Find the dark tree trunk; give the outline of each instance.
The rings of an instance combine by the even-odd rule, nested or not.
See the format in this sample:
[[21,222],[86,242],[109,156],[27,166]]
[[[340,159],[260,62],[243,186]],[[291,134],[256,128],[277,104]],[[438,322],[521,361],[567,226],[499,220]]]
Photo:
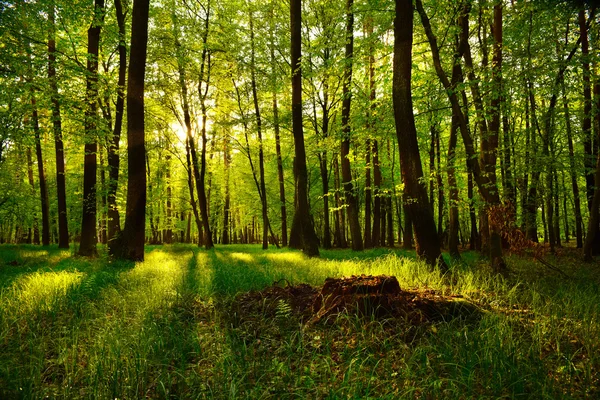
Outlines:
[[595,176],[595,189],[590,212],[590,217],[588,223],[586,239],[583,248],[584,260],[590,262],[593,260],[594,249],[594,245],[597,240],[598,231],[600,224],[600,215],[599,217],[600,208],[600,151],[597,157]]
[[[366,157],[365,180],[365,224],[364,247],[369,248],[373,247],[373,243],[371,229],[372,199],[372,191],[371,172],[372,166],[371,162],[372,154],[372,144],[371,139],[367,138],[365,147]],[[376,92],[375,83],[375,51],[373,43],[371,42],[368,49],[368,74],[369,106],[367,109],[367,124],[366,128],[368,137],[374,136],[375,130],[375,125],[374,121]],[[373,41],[373,18],[368,16],[366,22],[366,36]]]
[[275,80],[276,74],[276,66],[274,36],[274,27],[271,25],[270,34],[270,57],[273,80],[272,84],[273,88],[272,96],[273,100],[273,123],[275,136],[276,152],[278,176],[279,188],[279,195],[281,214],[281,229],[282,233],[281,240],[284,247],[288,245],[287,224],[287,216],[284,177],[280,139],[280,127],[276,84]]
[[380,243],[381,208],[381,184],[382,178],[379,157],[379,148],[377,139],[372,141],[373,165],[374,190],[373,213],[373,226],[371,239],[373,247],[378,247]]
[[225,196],[224,200],[223,221],[223,229],[221,239],[222,244],[230,244],[229,226],[230,212],[230,165],[231,161],[230,148],[230,141],[229,136],[226,135],[223,140],[224,176]]
[[132,27],[130,53],[130,62],[128,74],[127,99],[127,128],[128,150],[128,179],[126,212],[124,229],[121,235],[122,245],[120,257],[134,261],[142,261],[144,257],[146,190],[146,181],[145,160],[146,156],[144,114],[144,83],[146,64],[148,33],[149,7],[150,0],[134,0],[132,16]]
[[301,45],[302,41],[301,32],[301,17],[302,11],[301,0],[290,0],[291,59],[292,83],[292,128],[294,139],[294,149],[295,153],[294,166],[294,173],[297,202],[290,236],[290,247],[301,249],[309,256],[319,256],[318,238],[315,233],[308,202],[308,177],[302,119],[302,76],[300,58],[301,60]]
[[36,101],[32,91],[31,103],[32,107],[32,120],[35,139],[36,152],[36,156],[38,167],[38,172],[40,189],[40,193],[42,217],[42,246],[49,246],[50,242],[50,237],[49,204],[47,184],[45,173],[41,142],[41,136]]
[[[30,147],[27,147],[27,157],[28,177],[28,181],[31,188],[31,192],[33,196],[35,196],[36,188],[35,189],[33,166],[32,152]],[[37,213],[34,209],[33,214],[33,238],[31,232],[31,228],[29,229],[29,233],[26,242],[31,243],[38,245],[40,244],[40,239]],[[19,243],[23,240],[20,238],[16,238],[16,242]]]
[[420,181],[423,177],[422,167],[418,148],[417,133],[414,120],[411,90],[412,52],[413,32],[413,8],[411,0],[396,0],[395,5],[394,40],[393,83],[393,103],[402,172],[405,185],[405,192],[410,200],[407,208],[415,229],[417,254],[422,257],[432,266],[438,266],[443,271],[447,270],[447,266],[442,258],[439,241],[425,188]]
[[321,178],[322,183],[323,203],[323,216],[324,220],[323,229],[323,240],[322,244],[323,248],[327,249],[331,249],[331,240],[329,210],[329,180],[327,164],[327,152],[322,152],[319,157],[319,161]]
[[353,0],[347,0],[346,7],[347,18],[346,25],[346,41],[345,58],[346,58],[344,71],[342,113],[341,121],[342,127],[341,159],[342,176],[345,196],[347,205],[347,215],[350,228],[352,244],[352,249],[355,251],[363,250],[363,244],[359,219],[358,200],[352,182],[352,174],[349,157],[351,138],[350,116],[351,102],[351,95],[350,88],[352,79],[353,39],[353,26],[354,22],[353,5]]
[[122,130],[122,126],[125,100],[125,87],[127,71],[127,54],[126,41],[125,14],[123,10],[122,0],[115,0],[115,10],[119,32],[119,46],[118,44],[119,64],[117,90],[117,99],[115,109],[115,120],[112,135],[109,141],[107,159],[109,174],[109,178],[107,194],[107,211],[108,219],[107,223],[108,235],[108,244],[109,254],[114,255],[117,249],[114,248],[115,241],[121,231],[120,222],[120,216],[116,202],[117,196],[120,163],[119,148]]
[[91,257],[97,256],[96,205],[97,160],[97,122],[98,80],[98,58],[101,28],[104,17],[104,0],[94,0],[94,19],[88,31],[88,48],[86,84],[85,139],[86,140],[84,161],[83,206],[80,247],[78,255]]
[[55,4],[51,3],[48,17],[49,21],[48,50],[48,72],[49,84],[51,92],[51,100],[52,118],[55,146],[57,198],[58,206],[58,248],[69,249],[69,239],[67,213],[65,172],[64,155],[64,148],[62,136],[62,123],[60,109],[60,104],[56,74],[55,14]]
[[[206,129],[207,115],[206,100],[209,87],[211,67],[211,58],[208,52],[207,41],[208,39],[211,4],[209,0],[206,6],[206,13],[204,29],[202,37],[203,48],[201,58],[200,73],[198,87],[198,92],[200,97],[202,118],[201,128],[202,144],[200,167],[200,172],[196,179],[198,202],[204,230],[204,243],[206,249],[212,249],[214,245],[210,226],[208,210],[208,203],[206,195],[205,181],[206,169],[206,156],[207,140]],[[194,164],[197,165],[197,156],[192,140],[190,143]],[[202,87],[202,82],[206,83],[204,89]]]
[[171,168],[170,164],[171,160],[171,155],[167,154],[165,157],[165,173],[167,189],[166,210],[166,230],[164,236],[164,242],[167,244],[172,244],[173,240],[173,233],[172,210],[172,191],[171,172]]
[[339,165],[338,156],[336,153],[333,160],[334,180],[334,197],[337,210],[334,212],[335,218],[335,238],[336,244],[338,248],[346,248],[347,246],[345,235],[345,221],[344,216],[343,203],[340,194],[340,188]]
[[[567,96],[563,81],[564,108],[567,138],[569,153],[569,159],[570,173],[573,195],[574,204],[575,224],[576,243],[577,248],[583,248],[583,224],[581,212],[581,204],[579,188],[577,180],[577,169],[575,163],[575,159],[572,130]],[[566,208],[565,210],[565,217],[566,215]]]
[[269,230],[268,208],[265,179],[264,162],[264,155],[262,135],[262,123],[259,106],[256,79],[255,44],[254,33],[253,15],[251,11],[249,20],[250,26],[251,56],[251,83],[254,107],[255,111],[256,123],[259,151],[259,171],[261,199],[263,228],[262,241],[262,247],[264,250],[268,249]]

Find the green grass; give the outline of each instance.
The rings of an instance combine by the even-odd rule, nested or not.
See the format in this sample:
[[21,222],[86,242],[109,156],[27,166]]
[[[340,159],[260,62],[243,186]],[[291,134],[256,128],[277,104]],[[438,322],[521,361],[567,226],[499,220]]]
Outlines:
[[[263,251],[257,246],[220,246],[208,252],[189,245],[148,246],[145,263],[110,262],[104,257],[90,261],[52,247],[47,249],[31,246],[0,246],[0,399],[83,398],[275,398],[593,398],[600,395],[600,292],[596,265],[577,265],[573,259],[560,266],[572,277],[565,278],[529,260],[508,257],[508,263],[515,273],[509,280],[494,276],[473,252],[464,254],[465,262],[453,265],[450,276],[441,276],[414,259],[414,253],[382,249],[355,253],[348,251],[322,251],[321,259],[311,259],[288,249]],[[263,288],[283,279],[295,284],[321,285],[325,278],[364,274],[395,274],[402,288],[428,288],[463,296],[487,310],[478,322],[456,320],[416,328],[401,321],[387,321],[347,314],[307,327],[301,325],[283,301],[274,316],[265,312],[236,317],[232,304],[237,293]]]

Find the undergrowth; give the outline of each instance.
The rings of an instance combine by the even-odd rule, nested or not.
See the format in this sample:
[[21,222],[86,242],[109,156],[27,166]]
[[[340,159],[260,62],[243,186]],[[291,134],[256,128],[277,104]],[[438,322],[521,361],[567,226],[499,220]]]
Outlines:
[[[513,273],[509,278],[497,277],[473,253],[465,253],[461,263],[454,263],[450,273],[444,277],[415,259],[414,253],[387,249],[360,252],[324,250],[320,259],[307,259],[301,253],[285,249],[263,251],[257,246],[219,246],[210,252],[186,245],[148,247],[145,263],[110,262],[105,256],[90,261],[52,247],[0,246],[0,398],[122,398],[487,398],[592,398],[600,396],[600,294],[596,265],[578,265],[574,259],[564,261],[568,279],[529,260],[507,257]],[[404,321],[343,313],[311,326],[301,324],[286,301],[279,301],[274,314],[258,309],[253,315],[233,316],[232,305],[237,294],[279,283],[322,285],[324,278],[357,275],[396,275],[402,289],[433,290],[462,297],[484,310],[479,321],[450,320],[426,326],[412,326]]]

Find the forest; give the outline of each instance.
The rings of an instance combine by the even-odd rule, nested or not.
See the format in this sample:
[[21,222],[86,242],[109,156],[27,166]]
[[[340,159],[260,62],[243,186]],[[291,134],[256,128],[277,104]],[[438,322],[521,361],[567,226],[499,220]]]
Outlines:
[[0,398],[442,398],[485,397],[592,398],[600,395],[600,52],[600,11],[593,0],[286,0],[0,0]]

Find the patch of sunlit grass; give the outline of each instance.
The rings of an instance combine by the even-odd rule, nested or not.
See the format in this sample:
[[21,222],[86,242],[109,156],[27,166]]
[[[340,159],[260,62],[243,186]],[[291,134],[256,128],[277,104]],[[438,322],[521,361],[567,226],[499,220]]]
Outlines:
[[14,311],[20,314],[24,314],[41,311],[50,311],[56,304],[61,302],[70,289],[81,282],[85,274],[81,272],[74,272],[60,271],[58,272],[36,272],[26,275],[14,282],[10,288],[2,295],[2,302],[8,308],[14,308]]

